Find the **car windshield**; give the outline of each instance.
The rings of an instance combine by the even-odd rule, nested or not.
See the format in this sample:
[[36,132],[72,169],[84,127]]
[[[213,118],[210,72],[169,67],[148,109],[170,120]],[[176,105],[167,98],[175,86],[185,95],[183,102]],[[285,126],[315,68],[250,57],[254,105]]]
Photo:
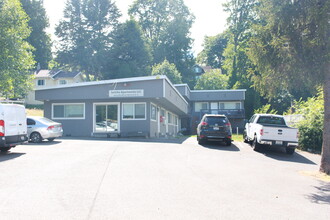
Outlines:
[[285,126],[286,125],[285,122],[284,118],[280,117],[268,116],[262,116],[258,119],[257,123],[262,124],[272,125],[276,125]]
[[205,122],[206,122],[210,125],[215,125],[215,124],[219,125],[223,125],[227,122],[226,118],[222,117],[206,117]]

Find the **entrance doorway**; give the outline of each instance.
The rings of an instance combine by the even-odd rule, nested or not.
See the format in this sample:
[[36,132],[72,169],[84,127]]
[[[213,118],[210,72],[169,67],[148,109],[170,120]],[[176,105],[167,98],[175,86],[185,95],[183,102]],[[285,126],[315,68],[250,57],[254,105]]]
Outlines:
[[94,104],[94,132],[107,133],[119,133],[120,129],[119,128],[119,105],[117,102],[116,104],[112,103],[107,104],[101,103],[103,104]]

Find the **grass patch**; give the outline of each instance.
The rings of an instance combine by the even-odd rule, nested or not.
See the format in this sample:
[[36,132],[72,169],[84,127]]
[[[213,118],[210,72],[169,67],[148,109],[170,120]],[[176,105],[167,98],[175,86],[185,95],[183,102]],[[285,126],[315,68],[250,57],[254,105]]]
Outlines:
[[312,172],[314,171],[300,171],[299,173],[306,176],[310,176],[322,181],[330,183],[330,175],[327,175],[327,174],[316,171]]
[[42,109],[37,109],[33,108],[35,109],[26,109],[27,116],[44,116],[44,113]]
[[232,134],[232,138],[234,141],[243,142],[243,135],[241,134],[236,135],[238,134]]

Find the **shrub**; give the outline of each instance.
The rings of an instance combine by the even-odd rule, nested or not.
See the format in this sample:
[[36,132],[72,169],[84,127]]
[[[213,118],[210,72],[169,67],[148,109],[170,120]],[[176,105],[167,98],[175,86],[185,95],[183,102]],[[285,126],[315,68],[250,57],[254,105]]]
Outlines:
[[303,119],[295,125],[299,128],[299,147],[304,150],[310,150],[314,152],[321,152],[322,147],[323,133],[324,109],[324,103],[323,92],[320,88],[317,95],[318,96],[310,98],[306,101],[295,101],[293,109],[294,107],[295,114],[299,114],[303,115]]

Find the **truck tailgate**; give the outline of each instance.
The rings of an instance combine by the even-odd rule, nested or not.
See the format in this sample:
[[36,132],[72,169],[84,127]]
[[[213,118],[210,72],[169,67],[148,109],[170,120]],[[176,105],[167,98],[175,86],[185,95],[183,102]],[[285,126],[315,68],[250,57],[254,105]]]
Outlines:
[[261,137],[262,140],[270,140],[279,141],[294,142],[298,142],[298,138],[297,134],[298,130],[297,128],[285,127],[273,127],[263,126],[263,134]]

